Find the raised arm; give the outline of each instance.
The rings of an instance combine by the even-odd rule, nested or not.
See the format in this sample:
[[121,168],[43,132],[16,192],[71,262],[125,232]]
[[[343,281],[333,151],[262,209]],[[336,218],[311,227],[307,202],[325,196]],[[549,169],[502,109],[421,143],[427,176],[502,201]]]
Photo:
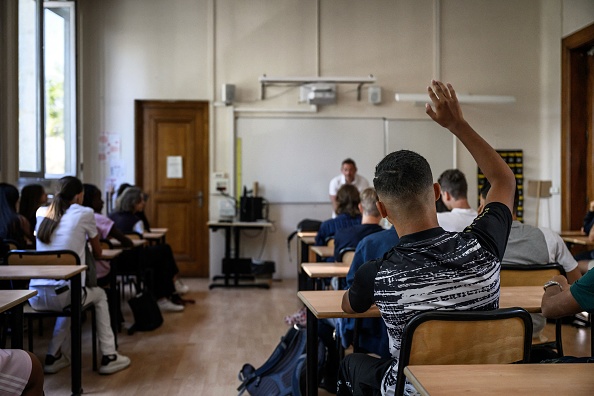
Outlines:
[[516,184],[514,174],[498,153],[470,126],[464,118],[454,89],[452,85],[433,80],[428,92],[435,108],[433,109],[430,104],[426,104],[426,113],[436,122],[443,127],[448,129],[461,141],[471,154],[484,174],[491,184],[491,188],[486,198],[485,204],[496,201],[505,204],[513,213],[513,203]]

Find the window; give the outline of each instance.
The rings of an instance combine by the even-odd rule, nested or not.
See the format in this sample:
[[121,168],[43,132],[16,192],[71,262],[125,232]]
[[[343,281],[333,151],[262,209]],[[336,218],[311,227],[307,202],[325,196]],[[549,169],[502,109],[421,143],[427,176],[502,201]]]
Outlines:
[[19,169],[21,177],[54,178],[76,173],[76,49],[75,2],[66,1],[19,0]]

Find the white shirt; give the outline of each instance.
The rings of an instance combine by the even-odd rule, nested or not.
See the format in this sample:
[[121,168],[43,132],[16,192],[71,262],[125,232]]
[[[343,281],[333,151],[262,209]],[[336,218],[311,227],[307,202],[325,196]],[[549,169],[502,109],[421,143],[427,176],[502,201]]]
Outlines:
[[[79,257],[82,265],[85,265],[85,245],[88,238],[94,238],[97,234],[97,229],[93,209],[76,204],[72,204],[66,211],[51,236],[49,243],[44,243],[37,238],[36,250],[40,251],[59,250],[73,250]],[[29,286],[42,285],[64,284],[64,281],[60,281],[45,279],[32,279]],[[49,207],[40,207],[36,214],[37,218],[36,233],[45,216]],[[82,284],[84,285],[84,272]]]
[[439,224],[444,230],[454,232],[462,232],[466,227],[470,225],[477,216],[478,215],[477,211],[471,208],[467,209],[458,208],[454,208],[449,212],[441,212],[437,213],[438,221]]
[[[329,186],[329,195],[334,196],[336,195],[338,190],[342,185],[346,184],[345,176],[342,173],[331,180]],[[351,184],[355,186],[359,191],[361,191],[370,186],[369,182],[362,176],[355,174],[354,180]]]

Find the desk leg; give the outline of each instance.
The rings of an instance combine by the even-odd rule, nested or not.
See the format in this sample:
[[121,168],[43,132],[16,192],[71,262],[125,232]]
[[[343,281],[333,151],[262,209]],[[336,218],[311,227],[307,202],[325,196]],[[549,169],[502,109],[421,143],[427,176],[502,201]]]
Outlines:
[[81,348],[81,292],[82,288],[81,283],[81,274],[79,273],[71,279],[72,292],[71,293],[71,307],[72,311],[71,324],[71,365],[72,387],[72,394],[77,396],[82,394],[82,380],[81,369],[82,365]]
[[110,314],[111,325],[114,336],[115,345],[117,350],[118,346],[118,342],[117,337],[120,327],[121,320],[120,316],[120,303],[119,294],[117,290],[117,279],[116,281],[117,273],[117,265],[114,260],[110,260],[110,266],[109,281],[110,285],[108,293],[109,293],[108,299]]
[[[11,347],[14,349],[23,349],[23,337],[24,329],[23,322],[24,318],[23,311],[23,304],[19,304],[12,308],[10,316],[12,320],[11,329],[12,329],[11,336]],[[29,331],[33,331],[30,328]]]
[[310,309],[307,309],[307,323],[306,355],[306,392],[307,396],[314,396],[318,394],[317,364],[318,342],[318,321],[317,319]]

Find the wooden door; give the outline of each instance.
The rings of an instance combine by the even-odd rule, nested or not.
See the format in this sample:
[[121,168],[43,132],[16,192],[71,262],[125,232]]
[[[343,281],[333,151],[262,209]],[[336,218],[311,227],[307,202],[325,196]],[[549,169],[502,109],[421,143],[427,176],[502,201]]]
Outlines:
[[149,196],[145,210],[151,226],[168,228],[166,240],[172,248],[182,275],[204,277],[209,277],[209,234],[207,226],[208,214],[209,169],[208,120],[208,102],[196,101],[150,101],[136,100],[135,105],[136,127],[136,182]]
[[594,200],[594,138],[593,133],[594,103],[594,23],[562,40],[562,111],[561,115],[562,123],[562,230],[573,230],[580,229],[588,206],[588,202]]

